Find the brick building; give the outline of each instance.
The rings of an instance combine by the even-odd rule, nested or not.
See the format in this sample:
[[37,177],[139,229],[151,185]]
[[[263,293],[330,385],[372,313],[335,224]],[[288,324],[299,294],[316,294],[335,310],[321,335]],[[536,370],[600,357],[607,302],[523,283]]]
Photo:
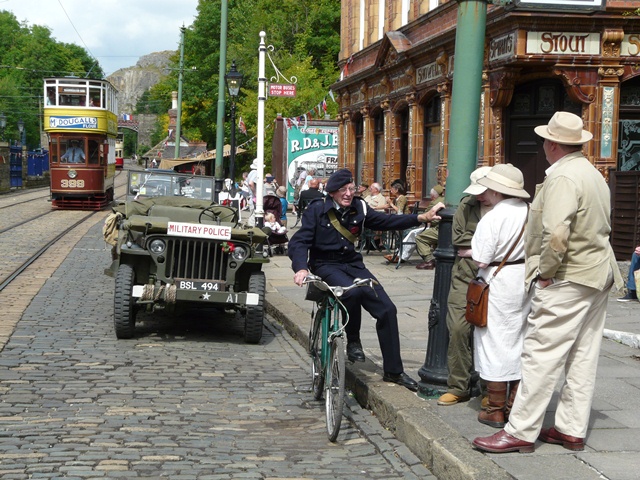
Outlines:
[[[594,133],[594,140],[585,147],[585,153],[610,183],[614,197],[614,246],[627,258],[633,246],[640,244],[638,205],[640,192],[640,9],[640,0],[607,0],[606,9],[594,12],[521,10],[504,1],[488,5],[487,14],[478,140],[478,165],[511,162],[524,172],[527,190],[532,194],[536,183],[542,182],[547,163],[533,127],[547,122],[556,110],[567,110],[582,116],[586,128]],[[455,43],[458,2],[453,0],[350,0],[341,2],[342,24],[340,63],[344,75],[331,89],[338,95],[340,132],[339,159],[354,170],[357,179],[369,183],[379,180],[387,189],[391,180],[401,178],[408,182],[410,199],[419,200],[427,196],[432,185],[446,182]]]

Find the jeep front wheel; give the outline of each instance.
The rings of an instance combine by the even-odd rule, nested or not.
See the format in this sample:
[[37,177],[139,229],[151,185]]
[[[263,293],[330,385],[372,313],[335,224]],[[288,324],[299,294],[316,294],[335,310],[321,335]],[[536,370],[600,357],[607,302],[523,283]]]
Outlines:
[[264,301],[266,286],[265,276],[263,272],[259,272],[251,275],[249,279],[248,290],[249,293],[255,293],[259,295],[259,299],[257,305],[248,305],[246,310],[244,332],[244,339],[246,343],[256,344],[260,342],[262,335],[264,316]]
[[135,299],[132,295],[132,290],[135,279],[135,275],[133,269],[130,265],[121,264],[118,269],[115,281],[114,310],[114,326],[117,339],[129,339],[134,337],[136,309],[134,304]]

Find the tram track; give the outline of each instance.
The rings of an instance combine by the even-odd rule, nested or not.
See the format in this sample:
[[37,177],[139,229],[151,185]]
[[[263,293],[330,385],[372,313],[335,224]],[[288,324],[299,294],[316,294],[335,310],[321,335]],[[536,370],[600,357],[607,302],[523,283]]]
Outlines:
[[[0,233],[0,303],[3,309],[3,314],[0,318],[0,349],[1,351],[13,332],[24,311],[49,278],[53,277],[58,268],[76,245],[87,233],[90,229],[104,221],[110,209],[100,211],[52,210],[50,204],[46,204],[47,210],[36,217],[31,212],[26,215],[25,211],[33,210],[33,203],[16,204],[14,209],[8,209],[0,216],[6,223],[9,211],[14,218],[21,217],[24,221],[20,226],[14,225]],[[126,191],[126,174],[116,185],[116,199],[124,198]],[[103,275],[100,270],[96,275]],[[76,267],[82,269],[82,264]]]

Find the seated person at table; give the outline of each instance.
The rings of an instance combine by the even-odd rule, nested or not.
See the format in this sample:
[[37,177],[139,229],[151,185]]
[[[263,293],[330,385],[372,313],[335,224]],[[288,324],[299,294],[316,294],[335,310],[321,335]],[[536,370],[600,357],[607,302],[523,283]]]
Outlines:
[[364,199],[370,207],[376,210],[383,210],[388,207],[388,202],[387,198],[382,195],[381,191],[381,187],[379,183],[373,183],[370,187],[371,195]]

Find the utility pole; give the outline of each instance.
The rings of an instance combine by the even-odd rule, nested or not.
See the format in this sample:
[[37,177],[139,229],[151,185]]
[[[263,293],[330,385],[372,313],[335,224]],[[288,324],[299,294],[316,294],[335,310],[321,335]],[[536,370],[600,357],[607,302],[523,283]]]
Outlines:
[[182,94],[183,80],[184,58],[184,43],[185,29],[184,24],[180,29],[181,33],[180,48],[179,73],[178,82],[178,89],[177,110],[176,123],[174,157],[175,159],[180,158],[181,129],[181,116]]
[[257,169],[258,177],[256,180],[256,208],[255,212],[256,226],[260,228],[264,225],[263,196],[264,160],[264,116],[266,97],[266,78],[265,73],[266,51],[267,50],[265,42],[266,32],[262,31],[259,34],[260,38],[259,51],[258,93],[257,137]]
[[218,95],[216,153],[214,168],[215,183],[214,192],[214,202],[218,201],[220,190],[222,192],[224,168],[223,170],[224,148],[224,130],[225,108],[225,80],[227,40],[227,32],[228,0],[221,0],[220,46]]

